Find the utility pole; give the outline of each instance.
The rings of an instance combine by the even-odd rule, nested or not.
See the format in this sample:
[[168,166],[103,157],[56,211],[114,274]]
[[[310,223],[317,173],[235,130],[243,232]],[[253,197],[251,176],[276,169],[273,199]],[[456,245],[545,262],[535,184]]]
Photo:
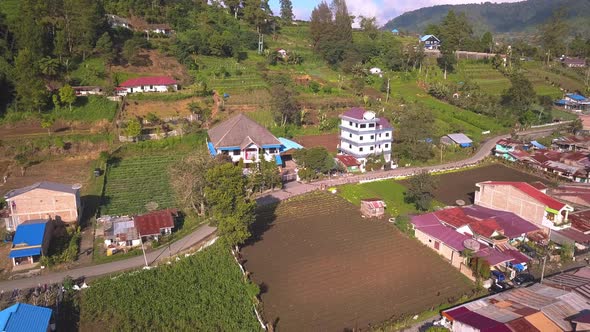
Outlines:
[[386,103],[387,103],[389,99],[390,89],[390,79],[388,76],[387,83],[387,88]]
[[143,239],[140,233],[138,231],[138,234],[140,238],[141,246],[143,254],[145,265],[145,267],[149,267],[147,260],[147,259],[144,246],[143,241]]
[[264,41],[263,34],[259,32],[259,36],[258,49],[258,54],[262,54],[263,52],[263,45]]
[[[543,257],[543,263],[541,275],[540,280],[540,284],[544,283],[543,282],[545,270],[547,255],[547,248],[548,244],[547,246],[546,244]],[[551,232],[551,228],[549,228],[549,232],[548,237],[550,240]]]

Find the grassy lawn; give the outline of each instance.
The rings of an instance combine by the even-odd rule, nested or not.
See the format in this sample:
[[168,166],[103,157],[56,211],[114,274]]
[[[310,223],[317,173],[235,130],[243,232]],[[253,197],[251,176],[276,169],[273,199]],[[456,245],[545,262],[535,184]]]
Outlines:
[[118,102],[111,101],[106,98],[99,96],[82,96],[77,98],[76,101],[72,106],[72,110],[67,106],[62,107],[53,111],[57,119],[68,121],[77,121],[90,123],[105,119],[111,122],[115,116],[118,105]]
[[90,58],[78,65],[78,66],[75,70],[71,72],[71,80],[77,85],[88,85],[105,86],[107,83],[107,74],[105,64],[103,59],[99,58]]
[[[390,215],[395,216],[418,213],[414,205],[404,201],[406,187],[394,180],[382,180],[384,181],[379,181],[361,184],[349,184],[338,187],[339,195],[355,205],[360,205],[361,199],[368,198],[382,198],[387,205],[387,211]],[[445,205],[439,202],[434,202],[432,206],[443,206]]]

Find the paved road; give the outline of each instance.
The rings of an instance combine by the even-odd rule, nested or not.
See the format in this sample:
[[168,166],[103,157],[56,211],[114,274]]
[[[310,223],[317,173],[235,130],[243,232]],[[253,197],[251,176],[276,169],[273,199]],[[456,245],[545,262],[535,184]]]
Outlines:
[[[17,288],[21,289],[34,287],[40,284],[60,283],[67,275],[73,278],[100,276],[141,267],[145,265],[145,261],[143,255],[127,259],[103,264],[77,268],[61,272],[54,272],[43,275],[27,278],[0,282],[0,290],[7,292]],[[157,261],[179,253],[191,247],[215,232],[216,228],[205,225],[200,227],[194,232],[179,240],[172,243],[169,247],[166,246],[151,252],[146,255],[148,265],[151,265]]]

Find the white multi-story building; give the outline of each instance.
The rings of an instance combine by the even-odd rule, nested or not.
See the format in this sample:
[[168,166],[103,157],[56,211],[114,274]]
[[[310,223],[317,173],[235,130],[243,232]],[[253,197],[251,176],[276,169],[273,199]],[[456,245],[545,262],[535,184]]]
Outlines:
[[382,155],[387,163],[391,162],[391,156],[393,137],[393,128],[389,122],[384,118],[377,118],[374,112],[368,111],[361,108],[353,108],[339,116],[341,120],[340,127],[340,142],[339,149],[341,153],[355,157],[361,164],[361,166],[364,170],[364,165],[368,156],[373,155]]

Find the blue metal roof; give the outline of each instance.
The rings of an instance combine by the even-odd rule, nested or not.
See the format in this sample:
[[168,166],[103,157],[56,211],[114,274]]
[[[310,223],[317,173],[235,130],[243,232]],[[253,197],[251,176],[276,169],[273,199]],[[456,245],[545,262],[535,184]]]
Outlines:
[[283,163],[282,159],[280,155],[275,155],[275,160],[277,165],[282,165]]
[[566,96],[577,101],[584,101],[586,98],[582,95],[573,93],[570,93],[566,94]]
[[395,28],[391,31],[395,33],[399,32],[399,30]]
[[539,149],[546,149],[546,147],[538,142],[536,141],[531,141],[531,144]]
[[240,150],[240,147],[238,146],[232,146],[230,147],[220,147],[219,150],[224,151]]
[[217,153],[212,142],[208,142],[207,144],[208,148],[209,151],[212,156],[216,156]]
[[46,226],[49,220],[30,220],[23,223],[17,227],[15,235],[13,241],[13,247],[20,244],[29,246],[42,245],[44,237]]
[[281,142],[282,146],[280,150],[281,152],[286,151],[290,149],[303,149],[303,146],[293,141],[286,138],[280,137],[277,139]]
[[421,37],[420,36],[420,41],[424,42],[430,38],[433,37],[438,40],[439,39],[435,36],[430,34],[429,35],[425,35]]
[[37,247],[33,248],[29,248],[21,249],[15,248],[11,249],[9,256],[9,258],[18,258],[34,256],[41,255],[42,248],[40,247]]
[[47,332],[52,314],[52,310],[48,308],[21,303],[18,303],[1,311],[0,312],[0,330],[8,332]]
[[554,103],[557,105],[566,105],[567,103],[568,102],[564,99],[561,99],[557,101]]
[[262,148],[281,148],[282,146],[282,144],[269,144],[265,145],[262,145]]

